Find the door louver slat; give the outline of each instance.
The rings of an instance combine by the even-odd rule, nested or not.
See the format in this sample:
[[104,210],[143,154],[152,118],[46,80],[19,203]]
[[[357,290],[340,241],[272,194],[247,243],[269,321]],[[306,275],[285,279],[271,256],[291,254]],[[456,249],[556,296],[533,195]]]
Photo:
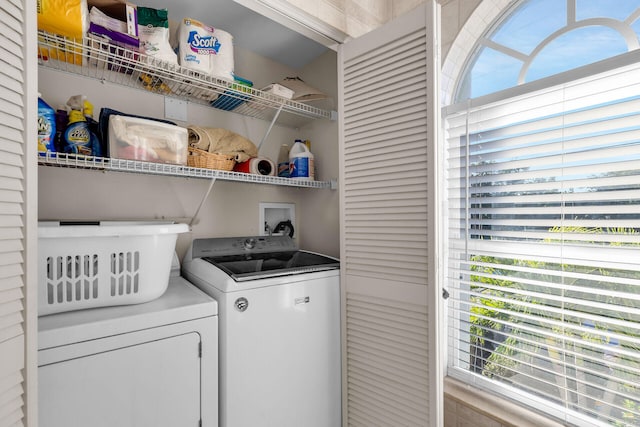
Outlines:
[[429,376],[430,354],[428,291],[432,274],[431,231],[429,219],[434,206],[432,191],[433,182],[431,129],[433,76],[428,71],[433,58],[431,34],[426,24],[429,14],[435,13],[435,3],[430,1],[410,15],[389,24],[383,33],[375,31],[342,47],[341,149],[342,223],[342,270],[345,317],[346,423],[350,426],[390,425],[397,426],[429,426],[438,418],[437,412],[431,412],[429,391],[435,380]]
[[[350,407],[358,407],[367,408],[367,413],[374,414],[376,420],[392,415],[389,425],[428,425],[428,415],[422,410],[428,398],[428,346],[426,306],[406,306],[401,310],[386,306],[386,301],[373,299],[355,294],[347,294],[347,333],[350,339],[347,354],[347,373],[351,391],[348,398]],[[407,317],[405,313],[410,313],[414,318]]]
[[22,373],[25,367],[24,302],[25,269],[24,232],[25,211],[24,182],[25,154],[24,146],[26,124],[25,99],[25,64],[24,58],[25,34],[25,17],[24,4],[17,0],[7,0],[0,7],[0,102],[0,321],[0,426],[21,426],[24,415],[24,379]]

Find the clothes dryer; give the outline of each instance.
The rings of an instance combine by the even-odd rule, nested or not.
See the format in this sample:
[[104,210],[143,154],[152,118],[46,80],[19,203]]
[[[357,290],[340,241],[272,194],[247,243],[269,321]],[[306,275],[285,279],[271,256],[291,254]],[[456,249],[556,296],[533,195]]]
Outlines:
[[43,316],[38,319],[38,386],[39,426],[44,427],[134,427],[147,426],[162,427],[191,426],[216,427],[218,423],[218,376],[217,305],[216,301],[179,276],[179,266],[177,272],[171,275],[167,290],[160,298],[141,304],[87,309]]

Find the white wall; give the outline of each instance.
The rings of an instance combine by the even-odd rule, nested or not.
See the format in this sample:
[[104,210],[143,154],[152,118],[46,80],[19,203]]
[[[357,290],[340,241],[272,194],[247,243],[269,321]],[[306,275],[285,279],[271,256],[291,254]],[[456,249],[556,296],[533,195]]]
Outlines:
[[441,6],[441,54],[444,61],[454,41],[459,34],[461,29],[473,12],[483,0],[439,0]]
[[[306,0],[284,0],[289,4],[311,15],[353,37],[358,37],[391,20],[408,12],[424,2],[424,0],[316,0],[312,1]],[[269,4],[270,0],[265,1]]]
[[[301,216],[302,220],[304,240],[304,247],[312,247],[316,252],[339,255],[339,194],[337,190],[307,191],[300,192],[300,202],[297,208],[297,216]],[[311,140],[311,149],[316,161],[317,171],[316,175],[317,179],[326,181],[338,178],[339,171],[338,156],[338,121],[313,121],[308,126],[301,130],[301,137]],[[302,70],[302,73],[309,82],[318,82],[317,88],[331,97],[325,104],[325,108],[337,110],[337,58],[335,52],[329,50],[319,59]]]

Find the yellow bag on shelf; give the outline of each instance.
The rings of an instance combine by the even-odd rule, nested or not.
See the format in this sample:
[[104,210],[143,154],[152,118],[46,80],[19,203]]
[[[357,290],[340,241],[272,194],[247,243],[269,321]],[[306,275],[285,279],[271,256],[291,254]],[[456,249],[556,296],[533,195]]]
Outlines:
[[[64,61],[82,66],[82,51],[83,37],[88,27],[88,8],[86,0],[37,0],[37,13],[38,29],[62,37],[58,38],[45,38],[39,37],[39,58],[46,60],[51,59]],[[68,44],[65,39],[70,39]]]
[[74,39],[81,38],[85,34],[88,27],[88,9],[86,0],[37,0],[37,9],[38,29]]

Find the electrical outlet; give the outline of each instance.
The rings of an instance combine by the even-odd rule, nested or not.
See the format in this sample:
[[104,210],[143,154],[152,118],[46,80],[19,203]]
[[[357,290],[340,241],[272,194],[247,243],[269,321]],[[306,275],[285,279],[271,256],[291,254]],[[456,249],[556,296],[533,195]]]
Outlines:
[[186,122],[187,120],[187,102],[185,101],[167,97],[165,97],[165,118],[175,120]]

